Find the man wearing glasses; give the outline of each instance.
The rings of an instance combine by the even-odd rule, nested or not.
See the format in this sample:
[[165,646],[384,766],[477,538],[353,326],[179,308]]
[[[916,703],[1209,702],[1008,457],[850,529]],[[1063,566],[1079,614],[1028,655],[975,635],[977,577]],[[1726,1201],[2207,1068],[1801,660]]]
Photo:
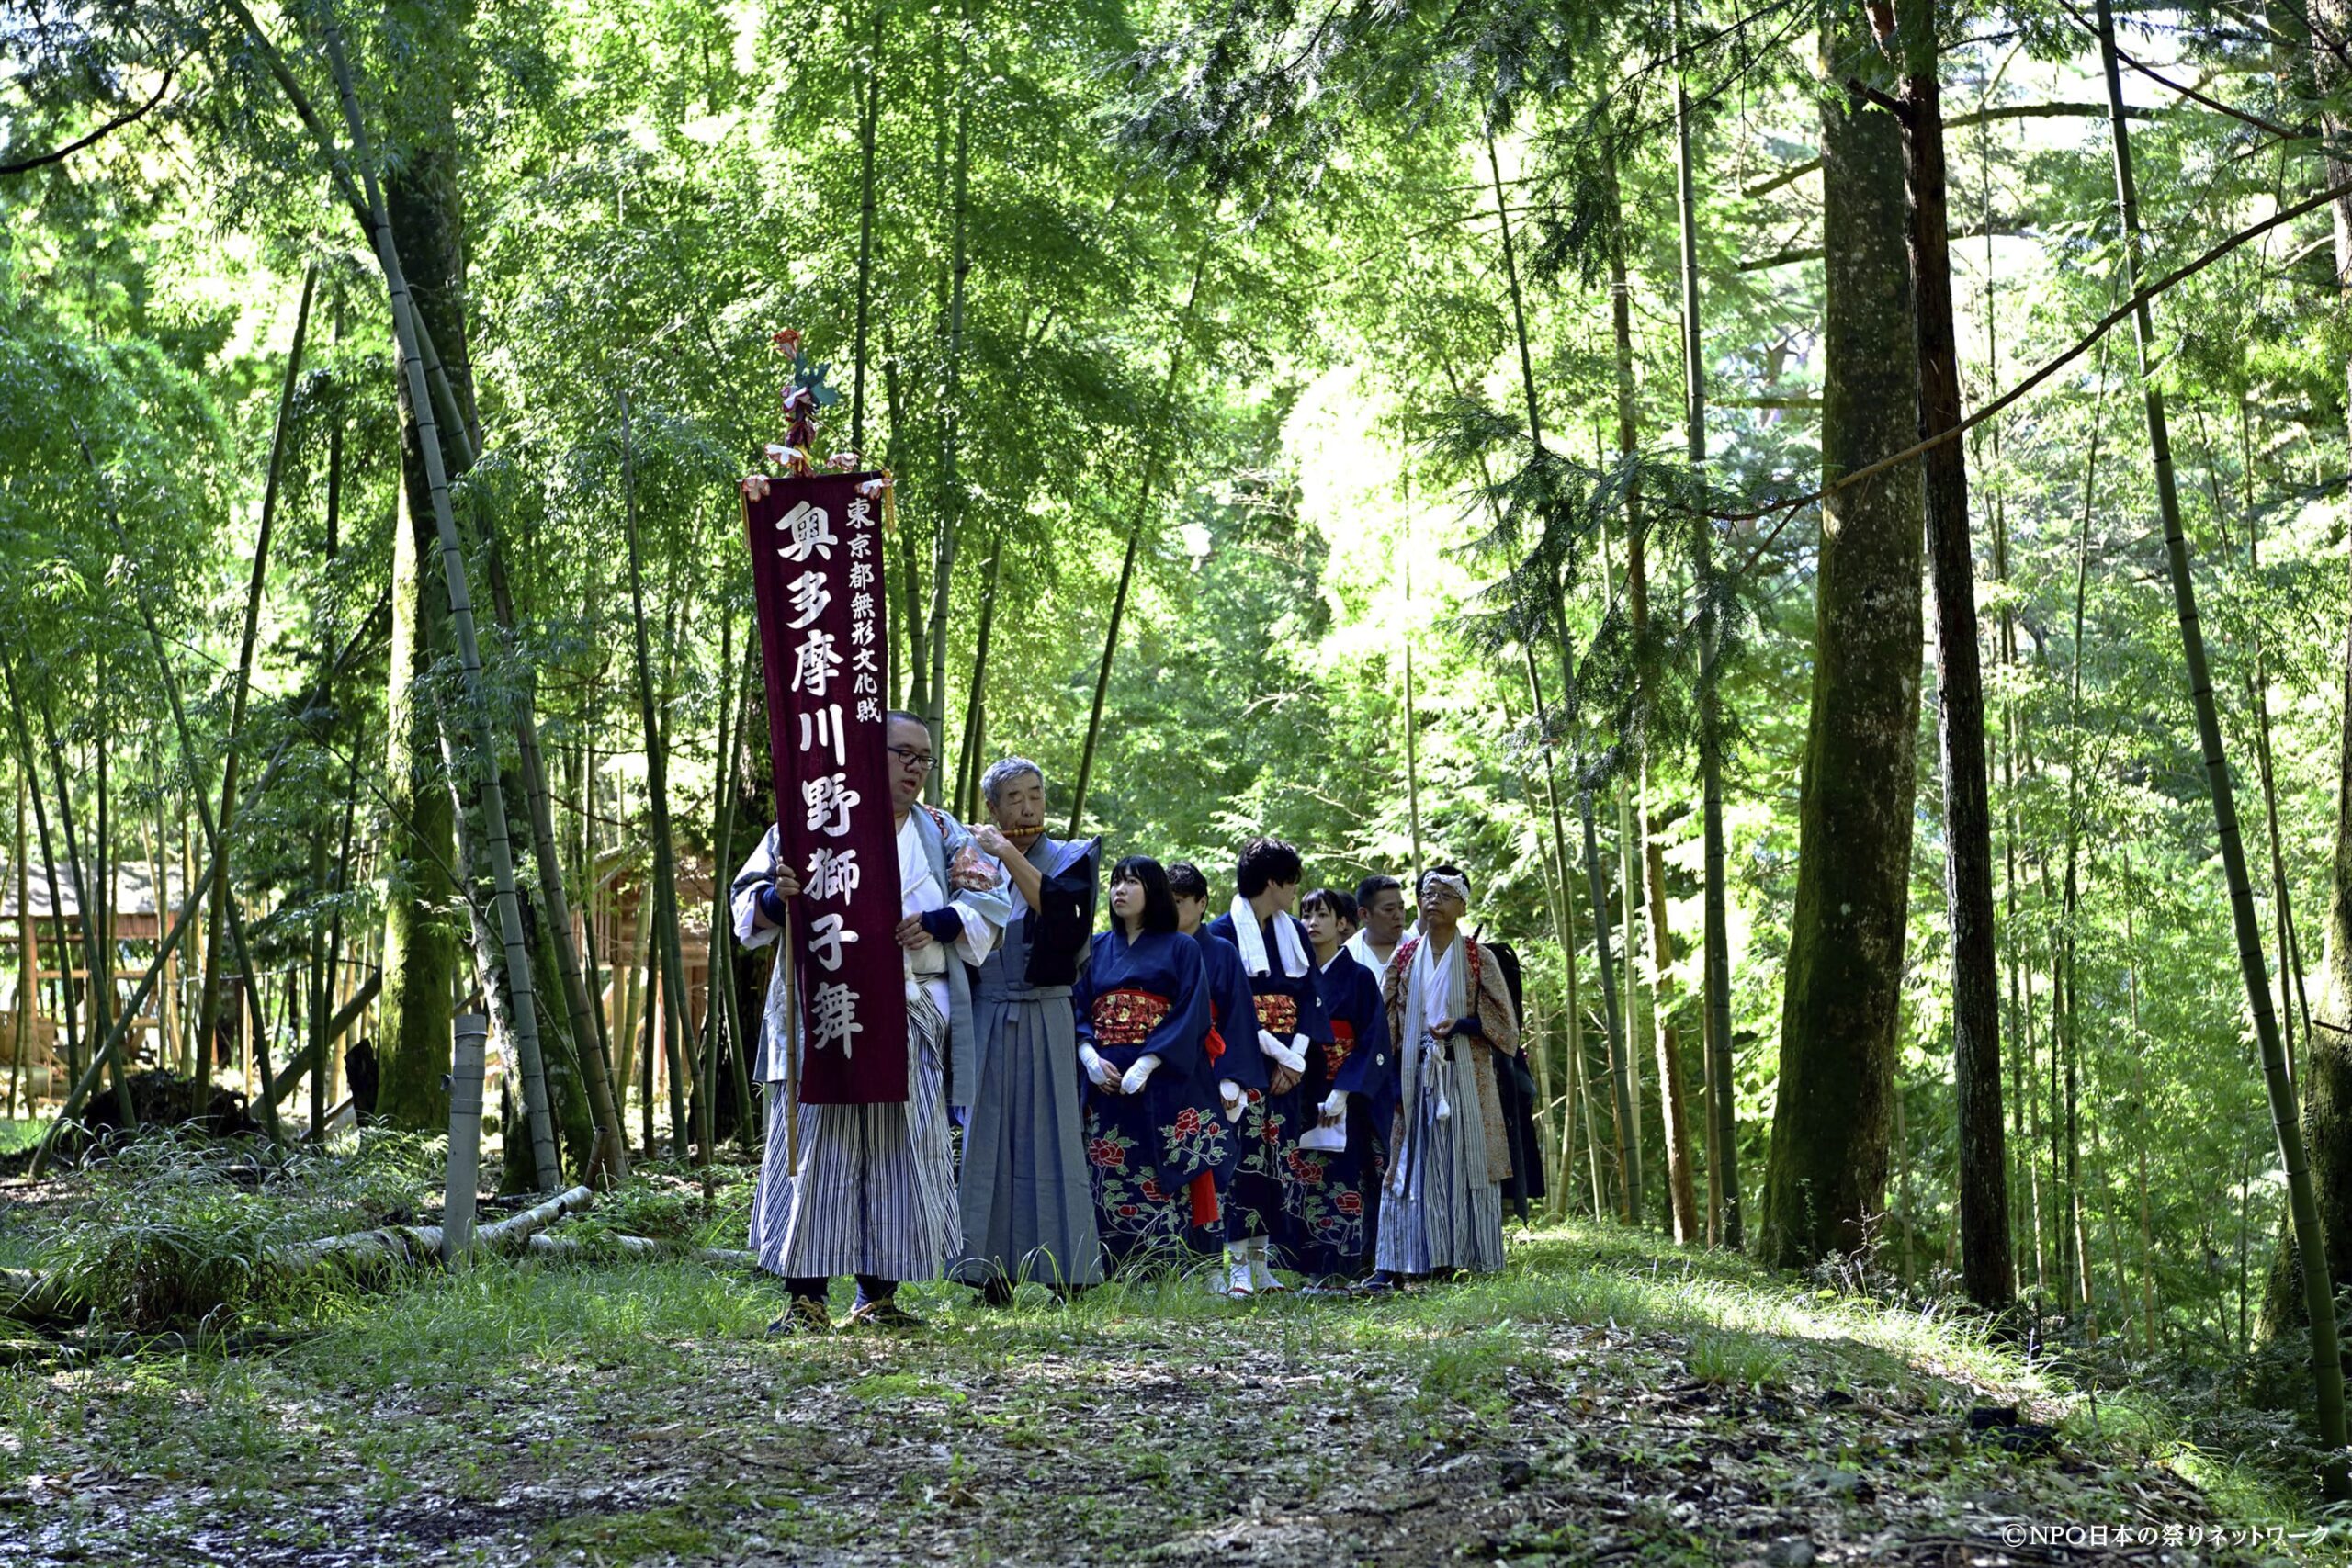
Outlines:
[[[1012,911],[1004,868],[982,855],[970,832],[946,814],[919,803],[934,759],[924,723],[895,710],[887,716],[888,774],[896,829],[901,918],[896,931],[907,983],[910,1066],[908,1100],[901,1103],[798,1106],[798,1167],[792,1167],[781,1114],[772,1117],[751,1232],[763,1268],[784,1278],[791,1301],[771,1333],[821,1331],[830,1326],[824,1298],[831,1277],[850,1273],[858,1286],[850,1324],[902,1328],[918,1321],[895,1301],[899,1282],[940,1278],[961,1249],[961,1226],[949,1129],[949,1082],[959,1100],[976,1079],[971,998],[966,967],[984,961]],[[802,885],[794,868],[778,861],[773,828],[733,883],[735,928],[747,948],[773,942]]]

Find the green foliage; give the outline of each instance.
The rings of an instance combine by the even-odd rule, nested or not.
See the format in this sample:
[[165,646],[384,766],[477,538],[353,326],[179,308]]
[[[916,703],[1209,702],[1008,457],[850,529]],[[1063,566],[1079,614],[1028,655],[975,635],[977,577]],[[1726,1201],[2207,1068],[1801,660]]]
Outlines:
[[215,1332],[315,1304],[335,1288],[332,1279],[285,1269],[273,1253],[289,1244],[369,1227],[413,1213],[425,1177],[424,1149],[418,1140],[390,1134],[368,1134],[350,1156],[266,1162],[198,1136],[163,1132],[123,1143],[91,1168],[89,1201],[43,1243],[39,1264],[60,1276],[68,1296],[102,1325],[142,1329],[194,1327]]
[[1686,1361],[1691,1376],[1701,1382],[1758,1389],[1779,1379],[1792,1359],[1784,1348],[1749,1335],[1701,1334],[1692,1336]]

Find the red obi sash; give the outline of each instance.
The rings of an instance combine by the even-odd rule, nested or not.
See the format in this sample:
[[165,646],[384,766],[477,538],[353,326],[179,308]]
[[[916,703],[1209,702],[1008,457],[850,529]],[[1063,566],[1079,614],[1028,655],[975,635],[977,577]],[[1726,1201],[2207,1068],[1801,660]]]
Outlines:
[[1356,1038],[1355,1027],[1347,1021],[1335,1018],[1330,1021],[1335,1040],[1325,1044],[1323,1048],[1328,1072],[1335,1078],[1351,1049]]
[[1151,1031],[1166,1018],[1171,1008],[1170,998],[1139,989],[1119,988],[1097,997],[1092,1002],[1091,1023],[1097,1043],[1105,1046],[1133,1046],[1144,1043]]
[[1254,1000],[1260,1026],[1287,1044],[1292,1035],[1298,1031],[1298,1005],[1295,998],[1282,993],[1256,994]]

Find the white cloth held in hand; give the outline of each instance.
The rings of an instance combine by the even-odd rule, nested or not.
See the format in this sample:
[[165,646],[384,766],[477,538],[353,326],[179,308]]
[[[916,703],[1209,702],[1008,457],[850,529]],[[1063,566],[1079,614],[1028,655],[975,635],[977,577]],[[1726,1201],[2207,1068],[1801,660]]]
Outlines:
[[1246,1097],[1236,1081],[1229,1079],[1222,1079],[1217,1083],[1224,1113],[1229,1122],[1238,1122],[1246,1109]]
[[1304,1052],[1285,1044],[1270,1032],[1261,1028],[1259,1032],[1259,1039],[1261,1054],[1290,1071],[1303,1073],[1306,1066]]
[[1153,1072],[1160,1064],[1161,1058],[1155,1054],[1146,1053],[1138,1057],[1119,1080],[1120,1092],[1133,1096],[1143,1089]]
[[[1343,1151],[1347,1145],[1347,1129],[1344,1104],[1334,1120],[1324,1121],[1306,1131],[1299,1139],[1299,1148],[1304,1151],[1336,1153]],[[1331,1097],[1344,1101],[1344,1094]]]
[[1345,1091],[1334,1089],[1323,1100],[1320,1107],[1320,1117],[1327,1122],[1336,1122],[1343,1116],[1346,1109],[1347,1096]]

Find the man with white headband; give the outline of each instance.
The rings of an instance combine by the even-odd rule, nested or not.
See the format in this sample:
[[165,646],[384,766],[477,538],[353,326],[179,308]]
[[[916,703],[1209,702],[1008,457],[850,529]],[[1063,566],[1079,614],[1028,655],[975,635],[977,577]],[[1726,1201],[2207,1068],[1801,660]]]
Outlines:
[[1379,1208],[1374,1271],[1363,1288],[1388,1292],[1410,1278],[1454,1271],[1487,1272],[1500,1269],[1503,1260],[1500,1185],[1510,1174],[1510,1143],[1498,1089],[1497,1057],[1519,1053],[1519,1031],[1498,964],[1460,928],[1470,898],[1467,878],[1457,867],[1442,864],[1423,874],[1419,890],[1422,931],[1400,944],[1383,979],[1390,1041],[1401,1057],[1401,1096],[1390,1142],[1390,1161]]
[[[1207,926],[1210,936],[1231,942],[1241,954],[1257,1012],[1256,1043],[1271,1080],[1263,1092],[1251,1088],[1239,1126],[1244,1155],[1230,1186],[1227,1229],[1228,1294],[1236,1296],[1288,1289],[1273,1273],[1268,1247],[1285,1248],[1306,1203],[1306,1185],[1298,1175],[1298,1141],[1318,1120],[1299,1091],[1309,1051],[1330,1044],[1332,1034],[1320,994],[1306,929],[1294,913],[1304,867],[1296,849],[1280,840],[1260,838],[1244,844],[1237,867],[1236,894],[1229,909]],[[1270,1256],[1288,1268],[1296,1266],[1283,1250]],[[1245,1052],[1250,1043],[1245,1032],[1232,1047]]]

